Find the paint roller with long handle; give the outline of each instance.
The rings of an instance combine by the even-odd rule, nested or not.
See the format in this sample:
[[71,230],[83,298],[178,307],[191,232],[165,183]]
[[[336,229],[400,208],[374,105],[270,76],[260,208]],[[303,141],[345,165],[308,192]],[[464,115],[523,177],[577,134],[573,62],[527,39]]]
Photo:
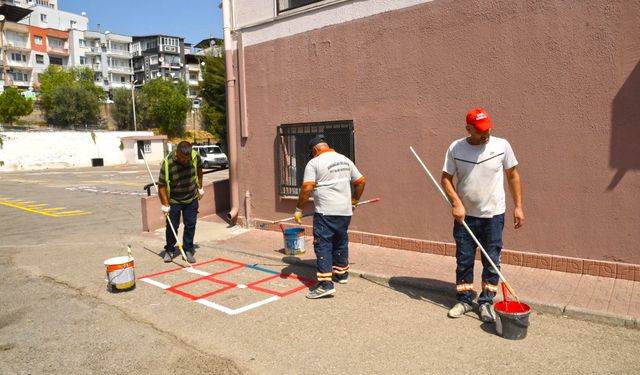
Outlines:
[[[357,207],[365,204],[377,202],[381,200],[380,198],[375,198],[371,199],[359,202],[353,206]],[[295,219],[295,216],[269,222],[269,224],[276,224],[293,220]],[[301,218],[312,216],[313,216],[313,213],[309,213],[301,216]],[[262,228],[267,225],[265,224],[260,224],[260,228]]]
[[[176,243],[182,256],[186,262],[187,258],[172,222],[169,217],[166,217],[176,241]],[[154,178],[151,172],[148,164],[146,160],[145,153],[143,150],[140,150],[146,167],[159,198],[160,198],[159,190],[156,183]],[[193,268],[189,262],[187,261],[189,268]],[[165,216],[169,216],[166,213]]]
[[[473,233],[466,223],[467,222],[462,221],[462,223],[481,251],[485,257],[497,273],[502,281],[503,281],[505,286],[518,302],[520,302],[514,290],[510,285],[491,259],[484,248]],[[413,148],[414,147],[409,147],[410,150],[426,172],[431,180],[441,193],[444,198],[450,206],[453,206],[446,194],[441,187],[436,181],[426,166],[417,154]]]

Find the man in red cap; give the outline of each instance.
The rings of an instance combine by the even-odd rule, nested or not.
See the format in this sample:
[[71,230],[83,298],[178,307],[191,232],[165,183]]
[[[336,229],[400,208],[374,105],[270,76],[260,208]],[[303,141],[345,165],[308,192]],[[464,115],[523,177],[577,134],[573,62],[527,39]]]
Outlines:
[[[505,173],[514,203],[514,226],[516,230],[523,225],[524,219],[520,177],[516,167],[518,162],[508,141],[491,135],[493,124],[487,112],[479,107],[468,112],[466,118],[468,136],[453,142],[449,147],[446,154],[441,181],[442,186],[452,204],[452,214],[455,220],[453,232],[456,243],[456,257],[457,263],[456,274],[457,304],[447,313],[450,318],[458,318],[473,309],[473,270],[477,245],[462,223],[464,221],[480,242],[495,265],[499,267],[500,253],[503,246],[502,235],[504,224],[505,202],[504,177]],[[493,300],[498,288],[499,276],[483,255],[482,291],[478,299],[478,313],[482,322],[495,322],[495,316],[492,308]],[[454,188],[453,176],[456,176],[456,184]]]

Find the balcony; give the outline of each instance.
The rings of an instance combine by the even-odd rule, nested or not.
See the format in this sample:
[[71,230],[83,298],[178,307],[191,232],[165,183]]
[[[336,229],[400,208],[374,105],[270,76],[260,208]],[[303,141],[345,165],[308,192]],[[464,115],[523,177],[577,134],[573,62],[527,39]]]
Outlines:
[[64,56],[69,56],[69,50],[67,49],[58,49],[58,47],[54,47],[52,48],[48,48],[47,52],[49,55]]
[[10,41],[6,43],[6,50],[9,51],[30,52],[31,50],[30,46],[28,44],[24,43],[12,42]]
[[128,50],[109,49],[107,52],[108,55],[113,56],[127,58],[131,58],[132,56],[131,52],[127,51]]
[[95,71],[102,71],[102,69],[101,64],[95,63],[93,64],[91,64],[91,68]]
[[102,52],[100,47],[87,47],[85,51],[85,55],[100,55]]
[[119,66],[110,66],[109,65],[108,70],[115,73],[117,73],[129,75],[133,74],[133,70],[129,67]]

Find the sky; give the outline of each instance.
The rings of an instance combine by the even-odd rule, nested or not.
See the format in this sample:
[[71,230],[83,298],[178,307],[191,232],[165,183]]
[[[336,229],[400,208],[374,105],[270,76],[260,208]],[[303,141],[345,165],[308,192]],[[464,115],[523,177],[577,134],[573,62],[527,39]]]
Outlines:
[[63,11],[80,14],[84,11],[89,19],[89,30],[98,31],[98,23],[100,32],[109,31],[113,33],[134,36],[161,34],[184,37],[185,42],[195,44],[202,40],[212,36],[222,38],[223,33],[222,20],[222,12],[218,5],[221,0],[58,0],[58,8]]

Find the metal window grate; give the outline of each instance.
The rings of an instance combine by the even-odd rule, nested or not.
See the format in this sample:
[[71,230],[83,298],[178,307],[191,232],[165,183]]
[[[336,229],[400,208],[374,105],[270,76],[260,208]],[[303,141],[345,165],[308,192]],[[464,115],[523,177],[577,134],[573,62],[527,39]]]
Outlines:
[[329,146],[350,159],[355,163],[354,132],[353,120],[342,120],[340,121],[288,124],[278,125],[278,154],[279,166],[278,170],[279,190],[281,196],[298,196],[301,187],[306,164],[312,158],[309,154],[308,142],[317,134],[323,134]]

